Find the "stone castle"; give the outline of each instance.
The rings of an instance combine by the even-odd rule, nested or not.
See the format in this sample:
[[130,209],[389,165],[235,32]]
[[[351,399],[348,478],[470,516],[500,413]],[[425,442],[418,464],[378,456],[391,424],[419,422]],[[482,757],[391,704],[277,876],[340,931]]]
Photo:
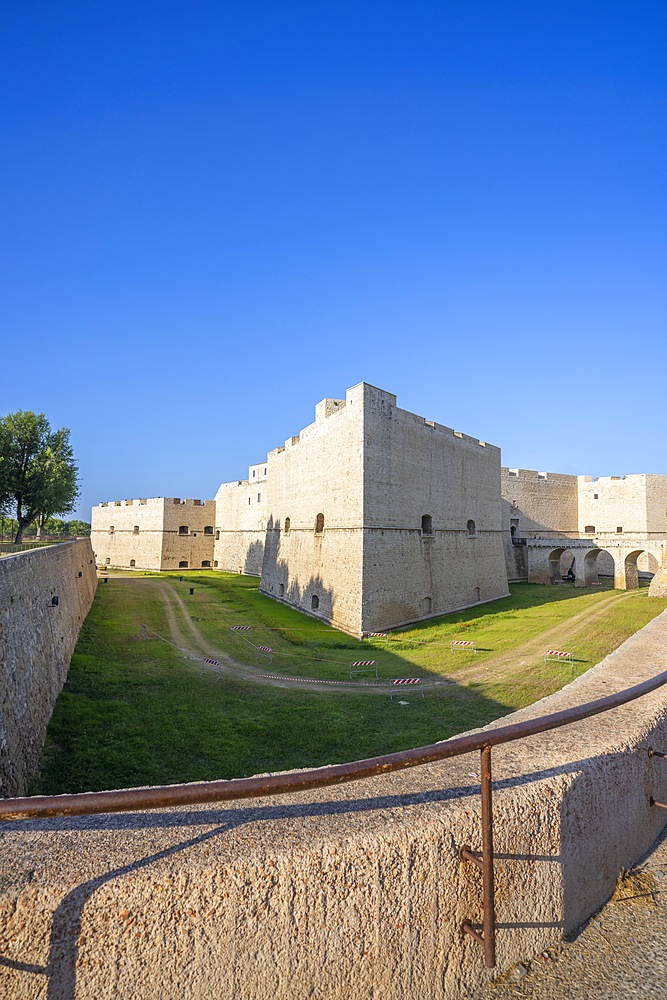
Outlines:
[[506,596],[509,581],[558,582],[571,569],[578,587],[597,583],[598,574],[613,575],[616,587],[637,587],[640,574],[655,574],[665,561],[666,475],[638,475],[600,479],[502,468],[499,448],[397,407],[395,395],[362,382],[347,391],[345,399],[325,399],[316,406],[316,421],[267,455],[266,461],[250,466],[247,479],[221,485],[214,500],[159,498],[106,502],[93,508],[91,537],[98,565],[153,570],[208,568],[259,576],[260,591],[355,635],[397,627]]

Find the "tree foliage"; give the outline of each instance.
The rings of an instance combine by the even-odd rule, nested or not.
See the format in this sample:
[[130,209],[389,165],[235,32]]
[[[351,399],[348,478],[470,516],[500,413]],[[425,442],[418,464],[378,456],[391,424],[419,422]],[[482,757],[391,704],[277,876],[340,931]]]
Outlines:
[[15,541],[20,542],[26,527],[36,521],[43,524],[55,514],[66,514],[71,512],[79,495],[78,471],[69,438],[70,432],[66,427],[53,431],[45,414],[36,414],[29,411],[18,411],[0,419],[0,512],[16,519],[18,526]]

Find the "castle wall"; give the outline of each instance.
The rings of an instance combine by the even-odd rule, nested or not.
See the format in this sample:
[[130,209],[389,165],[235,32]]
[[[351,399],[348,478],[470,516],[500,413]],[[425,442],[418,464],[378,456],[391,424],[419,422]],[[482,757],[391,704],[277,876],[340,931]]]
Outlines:
[[[195,569],[212,567],[214,556],[214,537],[216,513],[215,500],[164,498],[164,529],[161,570],[175,570],[181,568]],[[179,528],[188,528],[187,534],[181,534]]]
[[[363,631],[387,628],[508,595],[501,527],[500,494],[500,449],[396,407],[396,396],[366,385],[364,389],[364,486]],[[423,531],[422,517],[430,517],[430,531]]]
[[508,531],[513,523],[518,522],[516,536],[521,537],[540,537],[553,533],[560,535],[578,537],[579,524],[578,511],[578,476],[550,473],[541,473],[533,470],[501,468],[501,492],[503,500],[503,528]]
[[616,530],[622,527],[622,532],[644,534],[648,531],[647,506],[647,484],[645,475],[632,475],[624,477],[601,477],[594,480],[586,476],[579,477],[579,519],[580,531],[584,533],[587,526],[594,527],[596,534],[605,533],[620,533]]
[[4,797],[25,795],[38,767],[52,709],[65,681],[71,656],[82,624],[93,600],[97,583],[92,547],[88,538],[34,549],[0,558],[0,777],[0,794]]
[[[220,532],[214,554],[220,570],[261,574],[261,591],[320,617],[347,631],[359,632],[361,627],[362,495],[363,490],[361,452],[363,441],[363,411],[361,386],[348,391],[346,400],[324,400],[316,407],[316,421],[269,454],[265,463],[250,467],[248,480],[222,485],[217,495],[217,528]],[[323,531],[317,531],[317,515],[323,515]]]
[[[215,501],[162,498],[132,499],[103,503],[93,508],[91,523],[91,540],[98,565],[159,571],[183,568],[201,568],[205,563],[212,567],[214,542]],[[187,533],[180,534],[180,527],[187,527]]]

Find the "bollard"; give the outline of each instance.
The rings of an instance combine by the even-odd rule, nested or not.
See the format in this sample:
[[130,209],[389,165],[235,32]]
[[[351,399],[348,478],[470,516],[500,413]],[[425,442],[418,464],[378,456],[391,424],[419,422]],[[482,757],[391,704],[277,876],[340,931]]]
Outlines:
[[108,583],[108,578],[104,577],[106,578],[103,578],[103,583],[106,584]]
[[183,582],[184,578],[183,576],[180,576],[179,579],[180,582]]
[[194,588],[190,588],[189,590],[189,594],[192,595],[194,594]]

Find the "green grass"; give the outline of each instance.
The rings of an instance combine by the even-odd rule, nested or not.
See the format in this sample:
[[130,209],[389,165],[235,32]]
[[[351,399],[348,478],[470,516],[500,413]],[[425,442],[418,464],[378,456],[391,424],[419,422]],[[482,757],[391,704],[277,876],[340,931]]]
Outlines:
[[[99,589],[73,656],[67,682],[57,702],[49,727],[41,769],[31,788],[32,795],[230,777],[350,760],[425,744],[486,723],[555,690],[570,679],[570,669],[557,664],[508,665],[501,677],[485,682],[483,676],[430,689],[423,700],[412,691],[400,696],[410,705],[402,706],[384,694],[292,690],[200,673],[199,667],[161,639],[140,639],[140,624],[168,637],[169,629],[164,603],[150,583],[112,578]],[[608,593],[523,585],[512,587],[512,597],[397,633],[389,645],[361,643],[258,593],[256,578],[201,573],[171,580],[209,643],[242,661],[260,666],[263,661],[249,645],[228,630],[231,623],[253,625],[253,641],[276,649],[272,671],[305,676],[347,678],[351,658],[376,658],[382,677],[452,675],[538,637],[545,629],[566,625],[572,616],[603,601]],[[593,624],[576,644],[577,671],[582,672],[665,608],[665,603],[637,590]],[[448,652],[451,637],[474,637],[481,651],[477,657]]]

